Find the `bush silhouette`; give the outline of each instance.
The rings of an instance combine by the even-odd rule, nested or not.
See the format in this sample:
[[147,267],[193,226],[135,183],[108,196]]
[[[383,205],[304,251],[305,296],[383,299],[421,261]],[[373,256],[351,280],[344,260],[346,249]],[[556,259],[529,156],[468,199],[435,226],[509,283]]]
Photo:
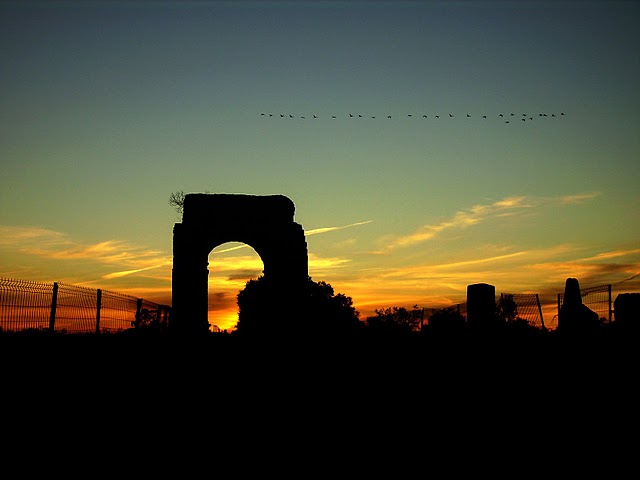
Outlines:
[[309,276],[303,288],[296,291],[283,290],[281,286],[263,276],[247,281],[245,288],[237,294],[237,302],[239,309],[238,321],[235,331],[239,334],[249,336],[269,336],[310,335],[326,337],[331,336],[335,337],[354,334],[364,326],[359,319],[359,312],[354,308],[352,298],[340,293],[336,294],[330,284],[323,281],[315,282]]

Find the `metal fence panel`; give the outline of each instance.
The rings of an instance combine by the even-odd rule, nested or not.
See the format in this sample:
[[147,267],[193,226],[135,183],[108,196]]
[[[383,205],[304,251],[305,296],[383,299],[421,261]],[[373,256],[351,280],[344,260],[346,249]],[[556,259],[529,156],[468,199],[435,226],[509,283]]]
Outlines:
[[523,293],[519,294],[500,294],[503,295],[510,295],[517,307],[517,318],[526,320],[529,325],[541,328],[545,326],[538,294],[532,293]]
[[125,329],[130,328],[134,325],[136,318],[138,299],[130,296],[115,292],[106,291],[102,291],[102,298],[100,320],[100,331],[119,331]]
[[29,329],[46,329],[49,325],[53,287],[53,284],[32,282],[23,280],[0,278],[0,329],[8,331],[17,331]]
[[135,321],[141,318],[141,312],[145,312],[147,320],[151,319],[163,328],[167,326],[171,307],[120,293],[62,283],[44,283],[13,279],[0,278],[0,331],[21,331],[31,329],[45,330],[46,329],[69,333],[84,333],[117,332],[140,324]]
[[73,285],[59,284],[55,322],[55,330],[70,333],[87,333],[96,331],[96,322],[97,300],[96,290]]
[[[599,318],[603,318],[608,322],[612,321],[612,284],[605,284],[580,289],[582,299],[582,303],[590,309],[598,314]],[[564,293],[558,293],[558,312],[563,303]]]

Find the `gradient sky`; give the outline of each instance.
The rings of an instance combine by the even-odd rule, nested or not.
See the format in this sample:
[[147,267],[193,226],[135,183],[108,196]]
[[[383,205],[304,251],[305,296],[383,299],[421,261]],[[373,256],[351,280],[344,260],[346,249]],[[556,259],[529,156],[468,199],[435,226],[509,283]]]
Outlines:
[[[615,292],[639,291],[640,233],[640,6],[638,2],[0,2],[0,277],[71,283],[130,294],[170,305],[171,299],[172,228],[181,217],[167,202],[172,191],[284,195],[295,201],[297,222],[306,229],[311,277],[351,297],[362,318],[389,306],[440,308],[464,302],[468,283],[495,284],[497,293],[539,293],[545,302],[545,323],[552,323],[554,301],[568,277],[577,277],[583,287],[612,283]],[[263,264],[253,249],[242,244],[223,244],[210,254],[211,323],[230,329],[237,319],[236,296],[248,279],[259,276]]]

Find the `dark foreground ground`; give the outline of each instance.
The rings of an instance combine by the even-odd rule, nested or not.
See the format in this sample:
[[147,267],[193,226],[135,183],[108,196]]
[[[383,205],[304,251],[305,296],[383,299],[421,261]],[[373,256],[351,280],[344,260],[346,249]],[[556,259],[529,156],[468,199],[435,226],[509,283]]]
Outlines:
[[[1,403],[4,465],[26,453],[28,460],[18,462],[23,470],[88,475],[124,472],[185,478],[226,472],[228,477],[276,475],[293,478],[338,477],[412,478],[430,473],[437,476],[478,475],[509,478],[565,472],[575,476],[587,474],[608,478],[621,478],[638,456],[632,440],[638,427],[638,335],[611,331],[574,336],[549,334],[366,336],[347,338],[243,338],[227,334],[212,334],[196,338],[175,337],[167,334],[52,335],[40,333],[0,333]],[[55,457],[55,462],[43,462],[43,453]]]
[[604,328],[596,331],[570,335],[543,331],[508,331],[397,335],[387,334],[362,334],[339,337],[326,336],[250,337],[218,333],[188,337],[165,333],[134,331],[112,334],[70,334],[39,332],[0,332],[0,358],[5,376],[32,376],[41,380],[68,379],[88,382],[147,379],[169,382],[189,377],[201,378],[210,384],[221,383],[226,379],[250,378],[254,381],[277,379],[292,385],[303,381],[344,381],[349,385],[360,380],[380,382],[397,379],[410,384],[423,385],[433,380],[461,377],[470,382],[492,379],[504,383],[526,381],[569,382],[573,379],[590,378],[593,382],[619,378],[636,372],[640,351],[637,332]]

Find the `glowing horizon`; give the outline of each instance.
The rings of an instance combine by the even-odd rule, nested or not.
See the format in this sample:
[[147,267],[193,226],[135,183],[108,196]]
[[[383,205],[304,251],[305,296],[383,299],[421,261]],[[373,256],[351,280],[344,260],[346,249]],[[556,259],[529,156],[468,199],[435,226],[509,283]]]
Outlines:
[[[563,291],[565,278],[577,277],[583,287],[612,283],[621,284],[624,291],[640,291],[640,248],[620,248],[598,251],[575,244],[561,244],[540,248],[517,249],[508,245],[492,245],[490,250],[470,245],[466,252],[457,252],[463,260],[456,260],[451,253],[443,252],[418,262],[415,251],[392,262],[379,251],[356,248],[359,238],[358,229],[374,222],[367,220],[340,226],[316,227],[307,232],[308,241],[324,236],[340,235],[334,244],[340,245],[341,254],[333,256],[314,254],[313,244],[309,245],[309,273],[312,280],[329,282],[335,291],[351,297],[363,320],[377,309],[393,307],[443,308],[466,302],[466,287],[474,282],[495,284],[498,293],[538,293],[545,304],[543,308],[545,319],[550,321],[555,313],[555,296]],[[7,277],[38,281],[61,281],[131,294],[167,305],[171,304],[171,253],[146,249],[113,239],[87,244],[77,243],[63,233],[39,227],[0,226],[0,249],[36,263],[38,259],[63,271],[75,262],[77,271],[85,270],[84,263],[105,272],[90,278],[75,275],[59,277],[55,271],[37,278],[30,271],[17,269]],[[216,247],[210,254],[209,279],[210,323],[223,330],[232,330],[237,321],[237,294],[250,280],[262,275],[263,261],[249,244],[229,242]],[[472,236],[492,217],[500,217],[504,223],[504,209],[514,208],[541,209],[572,205],[565,196],[540,200],[521,196],[516,200],[512,197],[454,212],[437,225],[447,225],[437,233],[447,230],[460,242],[460,235]],[[372,246],[388,241],[397,248],[406,246],[396,238],[411,238],[414,234],[392,238],[387,235],[369,241]],[[578,194],[571,197],[583,201],[595,198],[596,194]],[[422,241],[437,242],[435,234]]]

